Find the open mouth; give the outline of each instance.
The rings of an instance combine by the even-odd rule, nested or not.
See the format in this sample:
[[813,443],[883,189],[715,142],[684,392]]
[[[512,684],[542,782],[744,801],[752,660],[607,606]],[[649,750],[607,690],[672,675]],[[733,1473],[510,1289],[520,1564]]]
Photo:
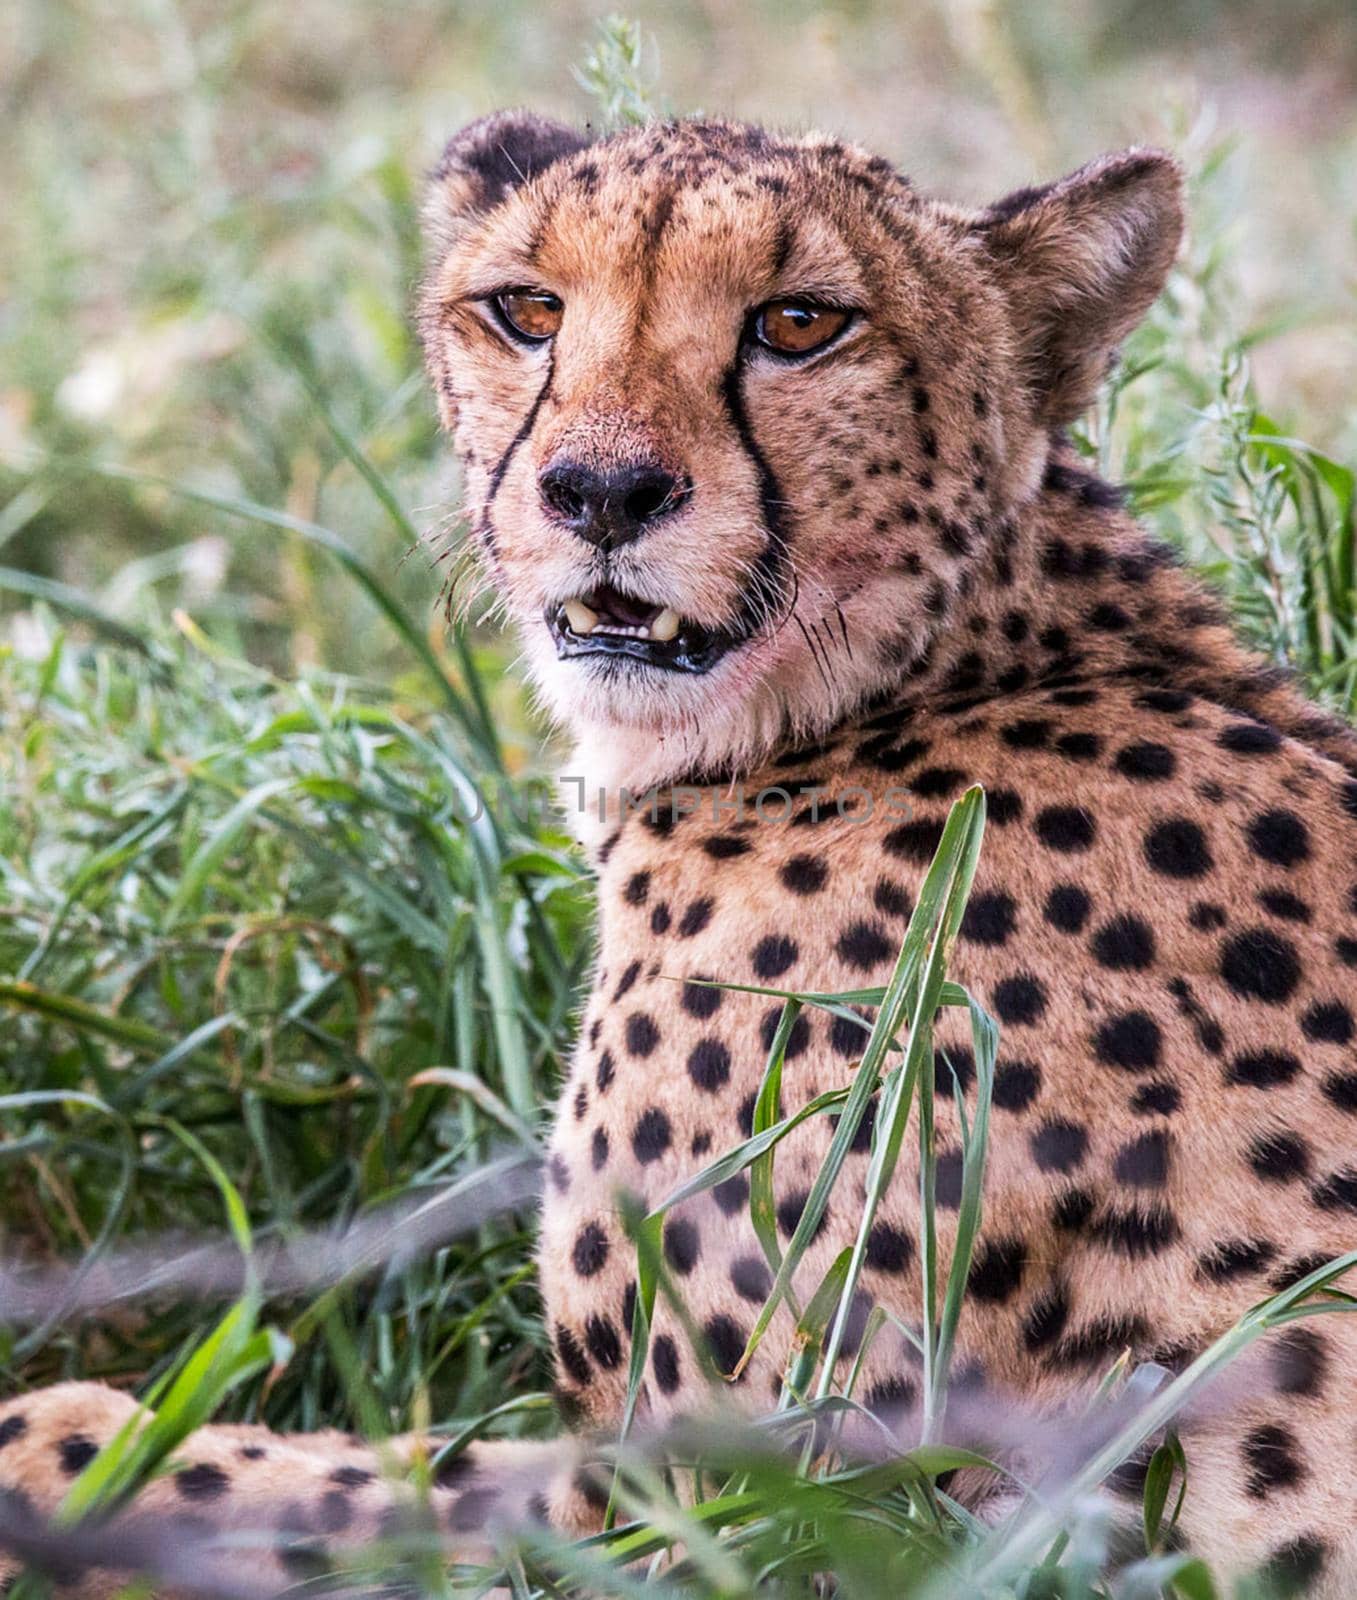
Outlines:
[[729,631],[710,629],[680,615],[671,608],[632,597],[606,585],[566,601],[546,613],[559,660],[593,656],[625,657],[661,669],[699,674],[707,671],[742,639]]

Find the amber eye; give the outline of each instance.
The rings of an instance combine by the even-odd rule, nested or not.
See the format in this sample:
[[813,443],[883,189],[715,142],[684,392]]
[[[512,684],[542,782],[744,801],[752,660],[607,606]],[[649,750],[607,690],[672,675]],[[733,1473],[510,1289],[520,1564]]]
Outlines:
[[850,318],[851,312],[794,300],[776,300],[760,308],[755,315],[753,326],[754,337],[766,347],[781,354],[798,355],[810,352],[825,344],[845,327]]
[[527,289],[510,289],[493,296],[493,303],[501,319],[516,336],[531,342],[540,342],[550,338],[558,332],[562,322],[564,308],[563,303],[558,297],[547,292]]

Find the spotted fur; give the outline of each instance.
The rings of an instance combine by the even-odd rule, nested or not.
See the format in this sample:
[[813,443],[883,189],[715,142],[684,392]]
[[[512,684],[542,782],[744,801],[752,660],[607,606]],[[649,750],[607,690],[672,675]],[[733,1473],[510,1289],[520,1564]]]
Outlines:
[[[1084,1391],[1123,1351],[1180,1366],[1264,1295],[1357,1242],[1357,739],[1237,641],[1219,607],[1132,518],[1061,436],[1162,284],[1180,236],[1179,175],[1167,156],[1133,150],[973,213],[927,199],[882,160],[835,141],[712,122],[654,125],[597,141],[518,113],[474,123],[449,145],[429,199],[433,258],[420,318],[438,401],[465,468],[473,541],[525,644],[543,699],[575,729],[599,883],[601,955],[548,1158],[540,1272],[563,1397],[590,1424],[619,1419],[629,1362],[633,1259],[618,1217],[621,1190],[653,1201],[746,1133],[778,1006],[698,979],[831,991],[884,981],[951,802],[971,783],[985,785],[990,825],[952,967],[1002,1022],[985,1216],[960,1333],[964,1370],[1001,1392],[1046,1407]],[[1352,1322],[1333,1317],[1275,1340],[1264,1379],[1188,1429],[1187,1544],[1227,1572],[1264,1564],[1291,1589],[1337,1598],[1356,1584]],[[670,1215],[663,1253],[718,1370],[731,1373],[770,1280],[738,1176]],[[618,661],[557,661],[550,608],[605,581],[741,640],[709,672],[685,677]],[[565,457],[603,470],[655,461],[690,485],[676,514],[614,551],[582,541],[543,510],[538,475]],[[905,1162],[872,1234],[849,1357],[875,1301],[908,1324],[919,1317],[917,1176]],[[69,1388],[0,1410],[0,1476],[49,1506],[67,1468]],[[848,334],[793,369],[740,342],[752,308],[783,294],[857,308]],[[787,1112],[849,1079],[866,1034],[845,1019],[803,1014],[790,1034],[782,1093]],[[707,1389],[688,1337],[661,1305],[649,1354],[644,1406],[659,1419],[702,1405]],[[958,1168],[956,1095],[975,1075],[965,1039],[946,1023],[939,1112],[943,1256],[951,1249]],[[512,285],[549,289],[566,307],[552,344],[515,349],[486,315],[484,297]],[[784,1239],[795,1227],[833,1126],[813,1117],[778,1149],[775,1210]],[[242,1506],[273,1493],[266,1463],[243,1460],[236,1430],[207,1430],[185,1460],[219,1469]],[[888,1331],[867,1352],[862,1393],[883,1406],[910,1406],[918,1378],[905,1341]],[[805,1261],[812,1286],[852,1233],[869,1129]],[[732,1391],[756,1408],[776,1395],[786,1311]],[[272,1440],[304,1462],[313,1516],[347,1444]],[[584,1527],[598,1512],[567,1479],[548,1508],[563,1526]],[[617,795],[654,786],[655,805],[629,811]],[[740,814],[734,790],[781,798]],[[149,1492],[171,1502],[187,1493],[183,1474]]]

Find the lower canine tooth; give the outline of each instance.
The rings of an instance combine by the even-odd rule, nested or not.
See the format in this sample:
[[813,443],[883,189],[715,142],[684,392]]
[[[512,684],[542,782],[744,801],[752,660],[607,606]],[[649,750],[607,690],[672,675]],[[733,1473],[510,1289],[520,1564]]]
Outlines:
[[596,627],[599,621],[597,614],[581,601],[576,598],[565,602],[563,609],[572,630],[581,635],[589,635]]
[[680,616],[671,608],[664,608],[651,623],[649,633],[650,639],[661,642],[669,642],[675,638],[680,628]]

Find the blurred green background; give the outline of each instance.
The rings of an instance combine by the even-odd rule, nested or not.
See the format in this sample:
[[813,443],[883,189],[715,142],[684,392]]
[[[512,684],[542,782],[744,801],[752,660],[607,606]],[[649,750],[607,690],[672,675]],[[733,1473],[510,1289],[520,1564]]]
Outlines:
[[[74,584],[113,618],[142,620],[181,608],[213,636],[286,673],[313,663],[388,679],[409,657],[362,594],[297,538],[149,487],[71,470],[81,463],[112,464],[318,520],[363,553],[440,642],[430,549],[414,550],[362,484],[307,391],[306,380],[396,489],[421,535],[455,537],[456,484],[436,436],[407,314],[419,269],[417,188],[443,137],[468,118],[503,104],[526,103],[576,119],[598,114],[570,71],[590,47],[601,7],[362,0],[24,0],[0,38],[4,194],[0,233],[0,563]],[[823,6],[712,1],[634,9],[645,29],[644,72],[662,106],[835,129],[888,152],[923,186],[976,202],[1129,141],[1168,141],[1211,177],[1194,215],[1210,253],[1202,304],[1179,308],[1178,335],[1201,340],[1197,369],[1209,374],[1224,304],[1229,337],[1248,341],[1261,400],[1282,427],[1341,457],[1352,453],[1357,344],[1353,267],[1357,203],[1357,9],[1342,0],[1061,0],[927,0]],[[498,689],[500,716],[511,723],[511,690]]]

